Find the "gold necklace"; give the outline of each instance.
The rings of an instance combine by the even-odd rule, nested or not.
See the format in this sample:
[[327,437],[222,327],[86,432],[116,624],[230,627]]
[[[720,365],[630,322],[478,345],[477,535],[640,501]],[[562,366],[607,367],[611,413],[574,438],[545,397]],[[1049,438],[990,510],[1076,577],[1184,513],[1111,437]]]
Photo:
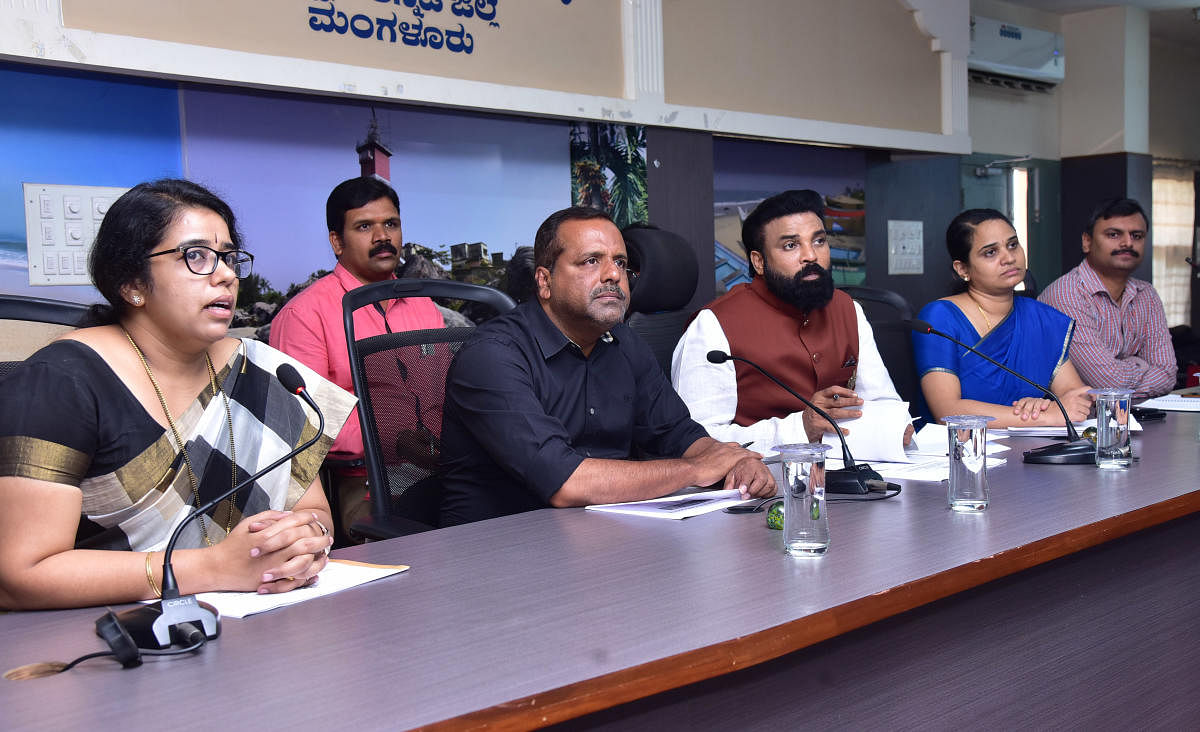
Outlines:
[[[165,398],[150,368],[148,361],[127,330],[122,327],[123,331],[142,364],[152,385],[176,442],[183,455],[188,472],[190,485],[195,507],[200,505],[197,480],[187,450],[166,403]],[[231,485],[237,485],[237,465],[231,412],[228,399],[223,390],[217,385],[215,371],[211,359],[206,350],[205,357],[213,398],[219,393],[223,401],[228,425],[231,468]],[[237,493],[233,492],[228,500],[227,517],[225,528],[226,536],[231,532]],[[203,540],[208,547],[213,546],[207,530],[203,514],[199,519]]]
[[993,327],[986,313],[976,299],[971,293],[969,289],[965,292],[970,300],[971,299],[973,303],[984,320],[986,324],[989,333]]

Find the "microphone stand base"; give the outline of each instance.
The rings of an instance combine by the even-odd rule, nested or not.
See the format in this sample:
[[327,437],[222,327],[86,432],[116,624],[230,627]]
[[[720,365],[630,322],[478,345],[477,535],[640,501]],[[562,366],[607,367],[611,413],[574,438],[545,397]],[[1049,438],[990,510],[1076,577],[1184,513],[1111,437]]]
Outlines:
[[1024,452],[1023,459],[1024,463],[1061,465],[1068,464],[1095,464],[1096,449],[1094,444],[1085,438],[1071,442],[1051,444]]
[[117,618],[121,626],[125,628],[137,646],[144,649],[162,649],[170,647],[175,640],[174,627],[181,623],[191,623],[203,631],[208,639],[216,639],[220,633],[219,613],[211,604],[197,600],[193,594],[146,604],[118,613]]
[[854,467],[826,471],[826,493],[864,495],[869,493],[868,480],[882,481],[881,476],[868,465],[864,463],[857,463]]

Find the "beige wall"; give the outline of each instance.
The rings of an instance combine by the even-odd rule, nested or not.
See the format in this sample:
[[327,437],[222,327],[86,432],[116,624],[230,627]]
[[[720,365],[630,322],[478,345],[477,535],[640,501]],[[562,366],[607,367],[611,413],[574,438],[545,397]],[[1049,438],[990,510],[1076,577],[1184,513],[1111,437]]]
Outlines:
[[[1059,159],[1059,93],[1056,89],[1048,93],[1024,92],[971,83],[968,89],[968,120],[973,152],[1017,156],[1029,154],[1042,159]],[[1060,16],[994,0],[971,0],[971,14],[1018,25],[1057,33],[1061,31]],[[1067,56],[1066,69],[1069,77],[1073,69],[1071,56]]]
[[1150,153],[1156,157],[1200,161],[1200,48],[1152,39],[1150,47],[1149,121],[1150,135]]
[[70,326],[23,321],[0,320],[0,361],[15,361],[24,359],[59,336],[74,329]]
[[1063,157],[1094,155],[1120,152],[1149,153],[1148,110],[1149,63],[1148,32],[1148,17],[1144,9],[1127,7],[1112,7],[1063,16],[1064,50],[1067,66],[1066,79],[1059,89],[1061,96],[1060,150]]
[[665,93],[667,103],[763,113],[851,124],[939,132],[942,124],[941,71],[938,55],[931,50],[930,39],[918,29],[911,14],[898,3],[875,0],[841,0],[836,3],[789,0],[757,0],[735,3],[724,0],[663,0],[663,34]]
[[[968,153],[966,60],[968,4],[959,0],[581,0],[566,4],[552,0],[507,0],[497,5],[495,22],[452,15],[453,8],[476,7],[481,0],[258,0],[249,3],[232,0],[41,0],[13,5],[0,24],[0,56],[30,63],[178,79],[508,113],[646,124],[762,138],[944,153]],[[472,34],[472,54],[452,53],[447,48],[414,47],[369,33],[380,17],[416,24],[409,2],[430,7],[420,22],[442,30]],[[320,31],[333,11],[342,33]]]
[[[441,12],[426,11],[419,20],[405,4],[358,0],[296,2],[292,0],[207,0],[200,2],[184,0],[61,0],[64,27],[264,54],[527,87],[620,97],[623,87],[621,3],[613,1],[579,2],[566,6],[558,2],[497,2],[494,26],[479,17],[464,18],[451,12],[455,0],[443,0]],[[471,34],[471,53],[403,44],[398,32],[396,42],[390,42],[391,31],[383,30],[384,43],[375,34],[363,39],[348,30],[344,33],[314,31],[310,23],[325,27],[329,17],[309,12],[309,7],[337,10],[336,24],[344,28],[355,15],[400,22]],[[368,28],[366,19],[358,21],[361,31]]]
[[1055,93],[1022,92],[972,84],[969,88],[969,126],[973,151],[1015,156],[1030,154],[1039,159],[1059,159],[1059,100]]
[[1062,33],[1061,22],[1061,17],[1055,13],[1045,12],[999,0],[970,0],[970,9],[972,14],[1017,25],[1058,33]]

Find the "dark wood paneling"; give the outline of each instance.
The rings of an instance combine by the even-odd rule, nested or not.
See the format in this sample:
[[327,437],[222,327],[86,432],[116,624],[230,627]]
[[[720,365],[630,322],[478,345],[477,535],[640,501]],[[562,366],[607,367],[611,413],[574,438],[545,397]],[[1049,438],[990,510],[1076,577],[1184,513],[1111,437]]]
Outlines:
[[[1152,215],[1152,158],[1148,155],[1129,153],[1109,154],[1066,158],[1062,160],[1061,190],[1062,210],[1062,262],[1064,270],[1073,267],[1082,259],[1081,234],[1095,206],[1104,199],[1114,197],[1126,197],[1135,199]],[[1152,248],[1148,248],[1134,276],[1148,281],[1152,279]]]
[[[1193,267],[1191,282],[1190,324],[1195,332],[1200,332],[1200,277],[1196,277],[1198,271]],[[1195,191],[1199,192],[1195,197],[1194,221],[1192,251],[1192,262],[1200,262],[1200,236],[1196,236],[1200,231],[1200,172],[1196,172],[1194,179]]]
[[[949,221],[961,210],[960,156],[950,155],[913,156],[893,159],[889,153],[877,153],[868,156],[866,182],[866,230],[868,253],[866,285],[893,290],[905,296],[917,312],[927,302],[949,294],[952,278],[950,260],[945,248],[944,233]],[[924,223],[924,275],[888,275],[887,220],[918,220]]]
[[696,293],[687,307],[694,311],[711,301],[714,295],[713,158],[713,138],[709,133],[675,129],[648,127],[646,135],[648,203],[650,223],[680,234],[690,243],[696,252],[699,267]]

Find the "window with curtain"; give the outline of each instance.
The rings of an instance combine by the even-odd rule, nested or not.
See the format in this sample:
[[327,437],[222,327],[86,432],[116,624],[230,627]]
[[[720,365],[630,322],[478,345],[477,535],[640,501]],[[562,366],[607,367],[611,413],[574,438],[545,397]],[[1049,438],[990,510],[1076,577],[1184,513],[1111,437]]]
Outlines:
[[1153,251],[1153,284],[1163,301],[1168,326],[1188,324],[1190,312],[1190,286],[1191,268],[1184,259],[1192,253],[1195,219],[1195,166],[1164,163],[1155,161],[1152,186],[1153,202],[1151,212],[1152,223],[1151,240]]

